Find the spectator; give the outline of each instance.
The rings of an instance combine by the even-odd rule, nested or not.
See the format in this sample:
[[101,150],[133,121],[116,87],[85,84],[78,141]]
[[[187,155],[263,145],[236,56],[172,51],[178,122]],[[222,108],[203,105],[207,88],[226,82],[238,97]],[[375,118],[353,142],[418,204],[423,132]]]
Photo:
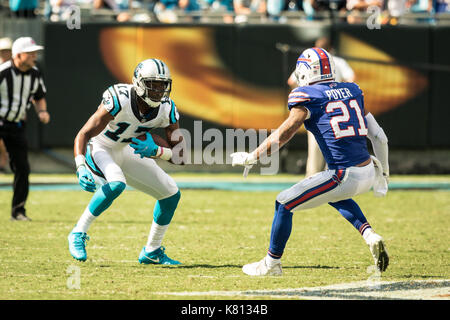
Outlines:
[[223,12],[223,22],[226,23],[233,23],[234,21],[234,13],[235,13],[233,0],[206,0],[206,1],[209,5],[211,11],[216,12]]
[[265,14],[266,12],[266,4],[265,0],[233,0],[234,11],[236,15],[235,20],[235,22],[239,23],[240,22],[245,22],[248,20],[247,16],[252,13],[256,13]]
[[[30,168],[28,158],[28,146],[25,130],[25,124],[26,112],[31,104],[34,104],[36,112],[41,122],[45,124],[50,121],[50,116],[47,110],[47,105],[45,97],[46,91],[42,77],[39,70],[35,66],[38,51],[44,48],[37,45],[31,37],[21,37],[14,41],[12,48],[12,59],[0,65],[0,92],[2,96],[0,103],[0,136],[3,140],[10,157],[10,167],[14,174],[12,207],[11,214],[11,220],[32,220],[26,216],[25,206],[29,191],[29,178]],[[12,93],[11,95],[5,95],[8,91]],[[31,85],[24,86],[24,82]]]
[[71,6],[77,4],[76,0],[50,0],[50,8],[51,12],[49,13],[50,15],[50,20],[54,22],[59,21],[63,21],[67,20],[70,16],[70,10],[66,10]]
[[[408,0],[406,5],[407,9],[408,7],[410,12],[414,13],[423,14],[430,14],[434,13],[433,2],[433,0]],[[434,21],[433,17],[429,16],[427,17],[423,17],[421,16],[416,19],[417,22],[420,22],[433,23]]]
[[35,10],[38,8],[38,0],[9,0],[9,5],[11,13],[13,17],[28,18],[35,18],[36,16]]
[[115,17],[118,22],[124,22],[129,21],[132,17],[128,10],[132,8],[132,0],[93,0],[93,8],[96,9],[107,9],[111,10],[116,13],[117,13],[116,17]]
[[345,6],[346,0],[303,0],[302,6],[308,20],[312,20],[313,19],[316,12],[333,11],[337,11],[341,10],[345,11]]
[[315,10],[313,6],[314,0],[303,0],[303,10],[305,13],[307,17],[307,20],[313,20],[314,18]]
[[200,5],[198,1],[196,0],[179,0],[179,2],[178,4],[180,9],[184,10],[186,12],[192,12],[200,10]]
[[436,0],[435,3],[435,12],[438,13],[450,12],[450,0]]
[[361,15],[362,12],[362,14],[366,13],[368,8],[371,7],[376,7],[380,8],[380,12],[381,12],[383,5],[383,0],[347,0],[346,7],[349,13],[347,17],[347,22],[351,24],[357,23],[361,23],[365,22],[365,21]]
[[389,17],[388,18],[389,23],[393,25],[396,25],[400,16],[404,14],[406,10],[406,4],[407,0],[388,0],[387,3],[387,9]]
[[280,16],[282,12],[286,5],[286,0],[267,0],[267,15],[275,21],[279,21]]
[[12,53],[12,41],[10,38],[6,37],[0,39],[0,64],[1,64],[11,59]]

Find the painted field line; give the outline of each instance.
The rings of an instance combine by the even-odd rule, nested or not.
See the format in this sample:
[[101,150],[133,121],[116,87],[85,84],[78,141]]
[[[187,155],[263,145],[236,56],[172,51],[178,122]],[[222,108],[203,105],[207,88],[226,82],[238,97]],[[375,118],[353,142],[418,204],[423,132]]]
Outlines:
[[183,296],[187,297],[198,296],[218,296],[246,298],[250,297],[257,298],[267,297],[282,299],[330,300],[431,300],[450,300],[450,280],[414,280],[410,281],[391,281],[393,282],[381,281],[373,282],[363,281],[337,284],[326,286],[296,288],[290,289],[253,290],[239,291],[215,291],[191,292],[187,291],[181,292],[158,292],[155,294],[164,295]]
[[[240,191],[244,191],[248,192],[253,191],[280,191],[292,187],[296,182],[275,182],[271,181],[261,182],[210,181],[181,181],[176,183],[180,189],[203,190],[219,190]],[[389,185],[389,190],[443,190],[450,191],[450,182],[391,182]],[[77,183],[30,183],[30,190],[45,191],[83,191]],[[0,183],[0,190],[11,191],[12,187],[11,183]],[[133,188],[127,186],[127,190],[133,190]]]

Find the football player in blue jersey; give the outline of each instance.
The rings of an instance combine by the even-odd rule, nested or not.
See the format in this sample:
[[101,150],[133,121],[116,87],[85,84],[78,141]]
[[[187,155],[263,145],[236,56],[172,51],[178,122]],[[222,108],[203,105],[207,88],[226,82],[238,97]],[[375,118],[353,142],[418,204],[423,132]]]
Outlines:
[[[352,197],[373,189],[375,196],[382,196],[386,194],[388,187],[389,170],[388,159],[388,140],[383,130],[371,114],[364,109],[363,93],[357,84],[335,82],[335,70],[333,59],[327,51],[317,46],[304,51],[298,58],[295,72],[298,85],[290,94],[288,100],[289,116],[272,134],[251,153],[239,152],[231,154],[233,166],[240,165],[245,167],[244,174],[262,157],[276,151],[291,139],[303,124],[307,130],[313,133],[328,165],[328,169],[303,180],[278,195],[275,202],[275,210],[270,239],[270,243],[267,255],[260,261],[243,266],[243,272],[251,276],[282,275],[281,258],[292,229],[292,220],[293,212],[316,207],[328,203],[333,207],[359,231],[371,251],[375,264],[380,272],[385,271],[389,263],[389,258],[383,238],[374,232],[360,208]],[[369,154],[367,146],[367,138],[371,141],[375,156]]]
[[[110,87],[104,92],[102,101],[96,111],[89,119],[76,136],[74,144],[74,153],[79,183],[83,190],[94,193],[89,203],[68,237],[69,250],[74,259],[84,262],[87,258],[86,242],[89,238],[87,232],[90,226],[122,193],[128,185],[149,195],[157,200],[153,210],[153,220],[146,245],[142,248],[138,261],[143,264],[155,264],[176,265],[181,263],[166,256],[162,241],[171,221],[180,199],[180,192],[173,178],[163,171],[152,158],[157,158],[182,164],[184,159],[170,148],[157,146],[149,132],[154,128],[164,128],[171,148],[184,140],[177,132],[179,116],[174,101],[169,98],[172,82],[170,71],[166,64],[158,59],[147,59],[137,65],[133,77],[133,84],[116,84]],[[136,138],[144,134],[147,136],[143,141]]]

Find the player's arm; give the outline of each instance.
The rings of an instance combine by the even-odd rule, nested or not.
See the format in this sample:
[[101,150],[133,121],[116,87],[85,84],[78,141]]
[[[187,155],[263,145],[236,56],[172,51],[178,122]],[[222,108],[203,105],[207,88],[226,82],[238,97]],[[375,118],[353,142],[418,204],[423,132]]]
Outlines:
[[381,163],[383,171],[383,175],[387,178],[389,177],[389,173],[388,152],[389,154],[388,145],[388,139],[383,129],[379,125],[371,113],[366,110],[365,113],[365,117],[367,121],[368,132],[367,137],[371,142],[375,156]]
[[77,172],[76,172],[79,183],[83,190],[90,192],[95,192],[96,186],[93,176],[86,167],[85,162],[86,147],[89,139],[97,135],[106,127],[107,123],[113,119],[113,116],[101,105],[97,110],[88,120],[78,133],[74,142],[74,153]]
[[97,110],[88,120],[80,130],[77,135],[74,142],[74,155],[77,168],[84,163],[84,157],[86,153],[86,147],[89,140],[102,132],[106,126],[114,118],[101,104]]
[[49,123],[50,119],[50,116],[47,109],[47,103],[45,98],[42,98],[38,100],[34,100],[34,104],[35,110],[38,116],[40,121],[45,124]]
[[277,151],[290,140],[302,125],[307,118],[309,113],[305,107],[301,106],[295,106],[291,108],[288,118],[273,132],[251,153],[241,152],[237,152],[230,155],[232,159],[232,166],[241,165],[246,167],[247,171],[244,171],[244,177],[251,166],[256,163],[258,159],[265,155],[269,155]]
[[307,119],[308,113],[307,108],[300,106],[291,108],[288,118],[273,132],[252,152],[253,156],[257,159],[261,156],[265,154],[269,155],[277,151],[291,139],[303,124],[303,122]]

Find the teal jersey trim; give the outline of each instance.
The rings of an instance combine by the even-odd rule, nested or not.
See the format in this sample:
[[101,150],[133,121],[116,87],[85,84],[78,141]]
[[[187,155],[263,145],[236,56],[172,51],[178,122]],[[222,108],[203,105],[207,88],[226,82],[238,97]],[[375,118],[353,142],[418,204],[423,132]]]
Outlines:
[[103,178],[105,178],[104,174],[102,172],[95,163],[92,157],[91,152],[91,147],[92,146],[88,145],[85,157],[86,157],[86,163],[89,168],[97,175]]
[[170,124],[173,124],[177,122],[177,120],[175,114],[176,108],[175,104],[173,100],[170,100],[171,102],[170,120]]

